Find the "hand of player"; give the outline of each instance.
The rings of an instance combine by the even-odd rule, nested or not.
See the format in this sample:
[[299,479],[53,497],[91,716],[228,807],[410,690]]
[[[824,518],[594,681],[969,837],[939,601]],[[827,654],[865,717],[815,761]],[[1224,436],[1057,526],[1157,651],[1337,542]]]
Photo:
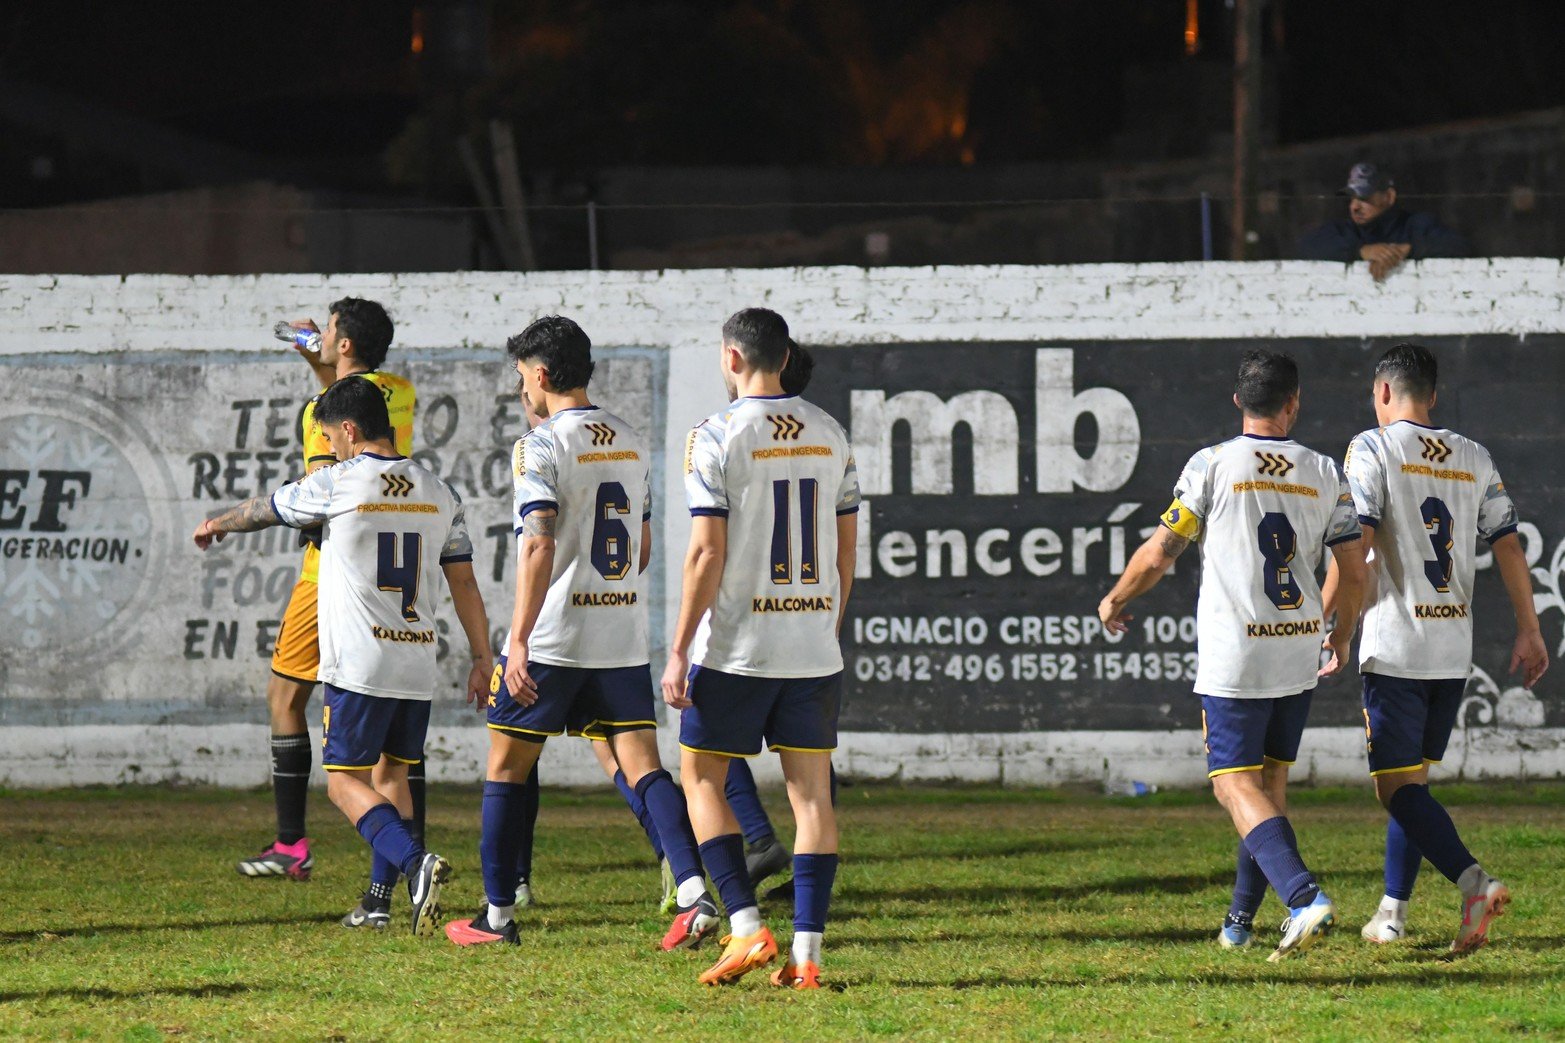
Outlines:
[[1549,657],[1545,643],[1539,630],[1529,630],[1518,634],[1514,644],[1510,670],[1511,674],[1521,673],[1525,688],[1532,689],[1548,668]]
[[221,542],[227,535],[226,531],[212,529],[209,519],[201,522],[196,529],[193,535],[194,542],[200,550],[206,550],[215,542]]
[[524,707],[531,707],[538,699],[537,685],[527,671],[528,651],[526,644],[517,641],[513,637],[504,675],[506,688],[512,700]]
[[672,708],[684,710],[693,705],[687,694],[689,667],[688,654],[680,652],[671,652],[661,681],[662,692],[665,703]]
[[1098,607],[1098,614],[1106,633],[1121,634],[1128,631],[1128,624],[1134,617],[1127,613],[1122,613],[1110,596],[1104,596]]
[[493,673],[493,661],[488,655],[475,657],[468,677],[466,698],[468,703],[480,714],[486,713],[487,708],[490,680]]
[[1339,629],[1332,631],[1322,645],[1322,651],[1329,654],[1329,659],[1318,671],[1318,677],[1327,678],[1336,676],[1350,660],[1351,656],[1352,631]]

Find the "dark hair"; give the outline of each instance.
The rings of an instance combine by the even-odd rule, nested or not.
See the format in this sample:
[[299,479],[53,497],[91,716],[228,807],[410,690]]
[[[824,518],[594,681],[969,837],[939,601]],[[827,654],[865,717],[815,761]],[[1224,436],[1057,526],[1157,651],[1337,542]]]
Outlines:
[[813,357],[805,348],[790,339],[788,360],[779,375],[783,391],[790,395],[800,395],[805,391],[811,380],[815,363]]
[[362,376],[352,375],[335,382],[320,395],[314,410],[314,419],[321,424],[337,424],[346,421],[354,422],[363,436],[370,440],[392,439],[393,433],[384,393],[379,386]]
[[1298,368],[1294,359],[1288,354],[1251,348],[1243,353],[1236,379],[1234,392],[1245,415],[1264,418],[1272,417],[1279,414],[1299,388]]
[[764,373],[778,373],[783,368],[791,342],[787,323],[778,313],[765,308],[746,308],[732,315],[723,325],[722,334],[724,344],[737,347],[748,365]]
[[339,336],[348,338],[353,344],[353,357],[373,371],[383,364],[394,335],[394,326],[384,307],[377,302],[360,298],[346,297],[330,304],[330,314],[337,316],[337,328]]
[[591,355],[591,341],[583,330],[571,319],[556,315],[551,315],[537,319],[526,327],[521,334],[509,338],[506,344],[507,355],[515,362],[534,360],[546,368],[553,390],[562,392],[587,387],[595,368]]
[[1375,370],[1375,379],[1389,382],[1396,394],[1410,397],[1426,402],[1433,398],[1436,390],[1438,370],[1436,358],[1428,348],[1414,343],[1401,343],[1388,350],[1380,357]]

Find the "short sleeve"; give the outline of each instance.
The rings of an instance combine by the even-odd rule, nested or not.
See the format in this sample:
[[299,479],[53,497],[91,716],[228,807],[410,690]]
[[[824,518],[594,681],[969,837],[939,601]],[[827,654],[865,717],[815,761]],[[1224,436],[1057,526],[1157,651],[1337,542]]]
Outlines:
[[862,500],[854,456],[849,448],[842,481],[837,494],[836,505],[836,515],[843,516],[856,513],[860,507]]
[[1519,525],[1518,512],[1506,489],[1505,484],[1491,462],[1488,471],[1488,476],[1478,514],[1478,534],[1491,544],[1504,536],[1516,531]]
[[463,562],[471,562],[473,558],[473,548],[465,520],[465,507],[455,489],[447,486],[452,499],[453,507],[452,520],[442,547],[440,562],[441,566]]
[[709,423],[705,422],[691,431],[687,439],[685,459],[685,482],[688,505],[692,515],[727,517],[730,505],[725,482],[724,448],[716,431]]
[[643,522],[650,521],[652,513],[652,495],[650,479],[650,467],[644,475],[644,494],[642,508],[642,518]]
[[1336,478],[1337,492],[1336,501],[1331,514],[1324,540],[1328,547],[1362,538],[1362,532],[1355,501],[1344,473],[1333,464],[1331,469]]
[[1383,517],[1386,500],[1386,479],[1384,463],[1374,444],[1371,432],[1365,432],[1355,437],[1349,444],[1344,463],[1344,469],[1359,522],[1363,525],[1377,526]]
[[301,436],[303,447],[303,454],[306,468],[320,462],[332,463],[337,462],[333,449],[321,426],[315,419],[314,414],[319,395],[307,403],[301,417]]
[[540,427],[516,442],[513,452],[514,503],[513,526],[516,533],[521,534],[523,521],[528,514],[541,509],[558,510],[557,472],[553,441],[546,428]]
[[1174,486],[1174,499],[1160,519],[1161,523],[1172,531],[1186,539],[1195,540],[1198,536],[1212,504],[1209,479],[1214,450],[1206,448],[1193,455],[1182,470]]
[[271,507],[284,525],[296,528],[312,528],[325,522],[330,515],[331,500],[342,466],[338,464],[320,469],[298,481],[286,484],[271,495]]

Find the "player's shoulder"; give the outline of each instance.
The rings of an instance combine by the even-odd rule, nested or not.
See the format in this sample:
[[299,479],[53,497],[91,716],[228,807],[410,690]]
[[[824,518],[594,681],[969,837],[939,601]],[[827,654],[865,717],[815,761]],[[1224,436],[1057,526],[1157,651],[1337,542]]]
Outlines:
[[806,422],[813,422],[822,426],[834,436],[844,441],[849,440],[845,427],[829,412],[823,408],[801,397],[796,399],[799,411]]
[[368,371],[361,375],[388,393],[411,391],[413,387],[412,381],[404,376],[377,369]]
[[[641,431],[631,422],[619,415],[600,406],[582,416],[582,424],[605,445],[619,446],[625,442],[640,443],[642,439]],[[593,424],[605,430],[592,431]]]
[[1239,436],[1198,448],[1187,460],[1184,470],[1192,474],[1204,474],[1217,462],[1232,451],[1243,448],[1242,440]]
[[437,494],[442,494],[449,498],[453,505],[460,505],[462,501],[460,494],[454,485],[443,478],[434,470],[411,457],[385,458],[388,465],[388,470],[394,470],[413,482],[415,490],[421,485]]

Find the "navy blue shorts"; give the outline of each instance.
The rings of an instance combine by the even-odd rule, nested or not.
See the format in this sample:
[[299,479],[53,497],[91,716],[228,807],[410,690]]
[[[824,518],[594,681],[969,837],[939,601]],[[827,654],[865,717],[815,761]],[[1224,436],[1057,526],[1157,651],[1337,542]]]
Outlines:
[[325,688],[324,731],[322,765],[325,770],[360,770],[373,767],[384,755],[391,760],[413,765],[424,759],[424,747],[431,711],[431,701],[372,696],[341,689],[327,683]]
[[503,681],[507,658],[500,657],[491,678],[487,726],[514,738],[541,743],[549,736],[567,733],[602,740],[619,732],[656,728],[654,698],[649,665],[603,669],[560,666],[530,662],[527,670],[538,687],[539,699],[528,708],[513,700]]
[[1236,772],[1260,770],[1266,760],[1291,765],[1296,761],[1313,694],[1312,690],[1281,698],[1237,698],[1202,695],[1202,716],[1209,777]]
[[1371,776],[1416,771],[1427,763],[1439,763],[1443,758],[1459,712],[1467,679],[1408,679],[1368,673],[1363,675],[1363,704],[1366,729],[1366,745]]
[[842,698],[842,672],[815,678],[768,678],[737,675],[697,666],[690,673],[688,694],[694,705],[681,713],[680,744],[691,751],[745,757],[760,754],[764,741],[771,749],[828,753],[837,747],[837,727]]

